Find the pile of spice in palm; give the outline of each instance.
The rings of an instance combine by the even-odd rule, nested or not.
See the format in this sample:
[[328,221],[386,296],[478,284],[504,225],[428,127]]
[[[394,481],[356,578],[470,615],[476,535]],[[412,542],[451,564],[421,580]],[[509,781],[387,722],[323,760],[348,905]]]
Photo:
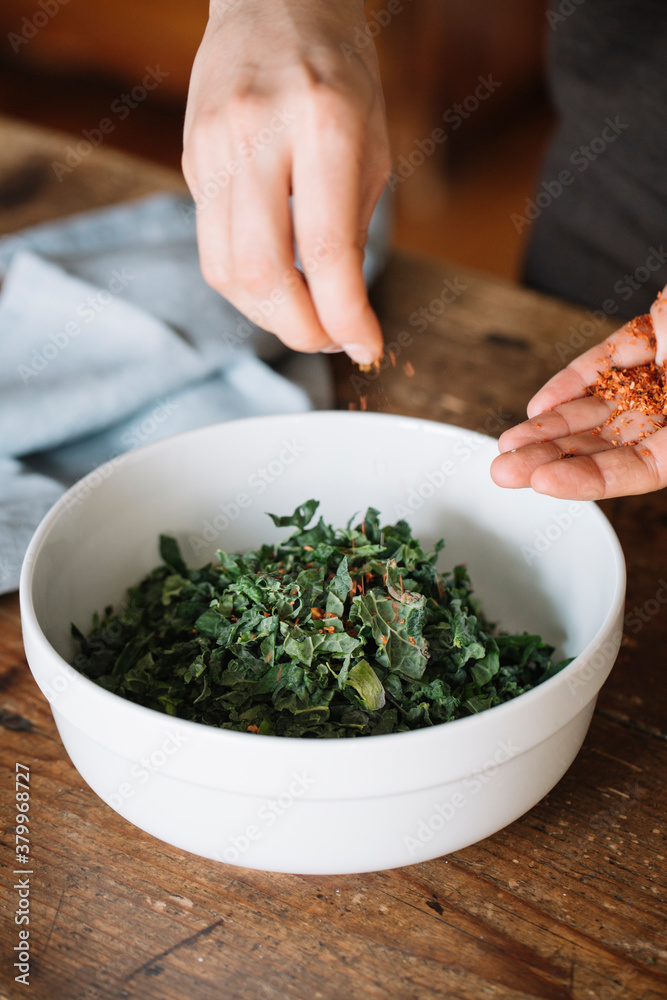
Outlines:
[[[588,394],[614,403],[614,409],[602,426],[610,425],[623,414],[633,410],[649,416],[660,416],[667,415],[667,390],[665,369],[652,362],[628,368],[621,368],[608,364],[606,368],[598,374],[596,381],[586,389]],[[651,348],[655,346],[655,334],[652,319],[648,313],[635,318],[627,326],[627,332],[636,339],[645,339]],[[613,438],[612,444],[633,445],[659,428],[663,424],[651,421],[649,429],[642,431],[634,440],[622,441]],[[600,428],[596,428],[592,433],[600,433]]]

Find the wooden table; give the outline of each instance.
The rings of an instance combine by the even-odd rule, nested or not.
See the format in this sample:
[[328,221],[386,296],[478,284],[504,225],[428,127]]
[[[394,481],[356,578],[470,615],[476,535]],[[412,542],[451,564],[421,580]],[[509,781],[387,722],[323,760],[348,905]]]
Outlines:
[[[112,998],[320,1000],[455,998],[459,1000],[590,1000],[656,1000],[667,996],[667,939],[665,935],[665,686],[667,513],[664,493],[603,504],[621,539],[628,563],[628,635],[611,676],[602,691],[588,737],[578,758],[556,788],[528,814],[498,834],[464,851],[398,870],[345,877],[309,877],[273,874],[212,863],[167,846],[128,824],[85,787],[60,744],[49,707],[33,681],[23,655],[17,596],[0,599],[0,687],[1,757],[7,769],[0,794],[5,880],[0,941],[0,996],[56,1000],[106,1000]],[[344,360],[336,363],[340,406],[366,398],[369,408],[420,415],[496,434],[521,416],[529,396],[560,364],[557,350],[586,319],[579,310],[494,280],[440,264],[394,256],[374,295],[387,337],[401,348],[396,367],[360,386]],[[68,138],[0,121],[0,225],[5,232],[30,223],[180,183],[177,176],[100,148],[59,184],[50,167]],[[16,891],[12,889],[15,821],[13,776],[16,761],[31,768],[31,969],[29,990],[13,981]],[[402,365],[412,363],[415,377],[406,379]]]

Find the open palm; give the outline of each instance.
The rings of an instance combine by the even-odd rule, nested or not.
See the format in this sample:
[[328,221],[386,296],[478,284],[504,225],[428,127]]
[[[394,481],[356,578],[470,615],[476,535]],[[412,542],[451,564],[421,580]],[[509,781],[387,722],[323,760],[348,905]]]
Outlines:
[[595,382],[598,374],[609,367],[630,368],[654,361],[661,366],[667,355],[667,309],[659,298],[650,311],[656,337],[637,334],[636,325],[627,324],[605,340],[577,358],[545,384],[528,405],[528,420],[505,432],[499,440],[500,455],[492,463],[491,476],[498,485],[511,488],[532,487],[536,492],[579,500],[594,500],[653,491],[667,486],[667,420],[661,413],[647,414],[635,409],[609,419],[615,411],[615,403],[587,394],[587,387]]

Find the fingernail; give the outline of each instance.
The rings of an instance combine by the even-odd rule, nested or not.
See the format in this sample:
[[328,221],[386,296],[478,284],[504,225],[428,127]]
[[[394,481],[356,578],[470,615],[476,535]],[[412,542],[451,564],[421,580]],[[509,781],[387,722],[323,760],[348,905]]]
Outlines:
[[347,353],[351,360],[358,364],[372,364],[377,356],[377,353],[373,351],[366,345],[351,343],[347,343],[342,345],[345,352]]
[[332,344],[331,346],[326,347],[321,350],[321,353],[330,354],[344,353],[344,348],[340,346]]

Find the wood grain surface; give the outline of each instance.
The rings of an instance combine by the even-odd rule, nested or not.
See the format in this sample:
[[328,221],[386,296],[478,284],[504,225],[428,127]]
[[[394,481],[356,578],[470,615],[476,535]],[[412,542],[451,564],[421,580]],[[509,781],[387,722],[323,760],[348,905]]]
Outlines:
[[[516,823],[477,845],[427,863],[367,875],[315,877],[267,873],[210,862],[167,846],[130,825],[98,799],[74,770],[60,742],[49,708],[24,662],[17,595],[0,598],[0,823],[3,870],[0,935],[0,996],[5,1000],[111,1000],[117,998],[260,1000],[425,1000],[429,997],[468,1000],[658,1000],[667,996],[665,873],[667,696],[665,691],[667,514],[664,493],[607,502],[603,507],[621,538],[628,566],[628,629],[617,663],[602,691],[584,747],[565,776],[546,798]],[[467,271],[394,256],[374,295],[388,341],[395,344],[396,366],[360,384],[359,373],[340,358],[335,361],[339,403],[444,420],[495,435],[520,417],[531,394],[561,363],[571,341],[592,343],[605,332],[578,309]],[[175,175],[100,149],[59,184],[49,176],[50,163],[67,138],[0,121],[0,225],[2,231],[153,190],[181,186]],[[14,863],[14,777],[16,761],[30,768],[30,932],[30,987],[14,983],[13,950],[18,941]]]

